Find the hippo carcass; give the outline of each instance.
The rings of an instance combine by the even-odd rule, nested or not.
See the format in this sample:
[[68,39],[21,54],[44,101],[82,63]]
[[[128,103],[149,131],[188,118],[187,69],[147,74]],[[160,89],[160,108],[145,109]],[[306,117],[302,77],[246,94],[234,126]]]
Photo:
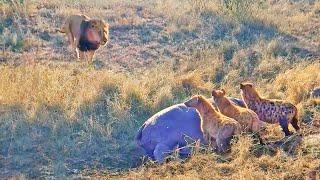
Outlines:
[[[246,106],[243,100],[241,99],[236,98],[232,97],[228,97],[230,101],[231,100],[235,105],[246,108]],[[211,102],[214,102],[212,99],[211,97]]]
[[[181,148],[187,145],[186,139],[203,142],[203,135],[200,126],[200,117],[197,111],[193,108],[189,108],[182,104],[178,104],[167,108],[157,113],[147,120],[142,126],[139,130],[138,134],[136,137],[137,144],[145,150],[146,155],[147,155],[158,162],[163,162],[164,158],[177,147]],[[190,150],[187,148],[183,148],[183,151],[180,151],[180,155],[186,156],[190,154]]]
[[[168,153],[172,152],[176,147],[181,148],[180,155],[184,156],[188,156],[190,153],[190,149],[186,147],[187,143],[186,139],[196,141],[200,140],[201,143],[204,143],[203,135],[200,127],[200,116],[196,110],[196,109],[187,107],[183,104],[177,104],[162,110],[154,115],[150,118],[142,125],[137,134],[136,139],[137,144],[145,150],[146,155],[150,157],[158,162],[162,162]],[[244,105],[243,101],[239,99],[233,98],[229,98],[237,105]],[[212,97],[209,101],[213,102]]]
[[310,94],[312,98],[316,98],[320,97],[320,87],[317,87],[313,89],[310,93]]

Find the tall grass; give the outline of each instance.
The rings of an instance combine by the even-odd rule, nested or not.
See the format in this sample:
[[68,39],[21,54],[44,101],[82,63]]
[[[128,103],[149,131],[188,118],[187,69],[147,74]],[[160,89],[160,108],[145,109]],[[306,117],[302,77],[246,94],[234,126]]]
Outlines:
[[[2,130],[0,141],[4,156],[9,157],[5,160],[1,160],[11,169],[31,177],[61,176],[90,167],[94,169],[120,169],[132,167],[138,163],[141,152],[136,146],[134,140],[135,133],[141,124],[154,113],[173,104],[179,103],[196,92],[208,95],[213,87],[207,77],[211,77],[205,72],[193,71],[181,73],[172,71],[166,66],[159,66],[143,72],[143,76],[138,74],[127,75],[110,71],[92,69],[70,64],[63,67],[57,66],[36,65],[32,66],[28,65],[15,67],[1,66],[0,91],[1,113],[0,126]],[[313,72],[319,68],[319,62],[305,66],[298,67],[281,75],[267,86],[260,84],[259,91],[266,96],[275,96],[268,89],[285,94],[281,96],[276,94],[276,97],[291,97],[295,98],[304,97],[307,90],[297,92],[296,88],[303,87],[310,89],[318,85],[318,75]],[[235,150],[241,160],[233,160],[235,164],[244,163],[245,167],[255,168],[253,164],[246,161],[248,157],[247,150],[242,155],[240,151]],[[237,84],[238,79],[230,80],[221,86],[229,87],[232,96],[239,96],[237,88],[227,84]],[[282,131],[278,128],[269,130],[278,137]],[[299,76],[301,81],[293,77],[298,73],[303,71],[305,75]],[[317,120],[319,114],[314,114],[313,122],[317,123],[320,119]],[[37,167],[44,167],[48,170],[37,171]],[[37,162],[34,166],[26,168],[32,162]],[[233,172],[239,167],[230,166]],[[32,157],[26,160],[27,153]],[[245,169],[236,170],[243,173]],[[306,127],[305,132],[312,130]],[[301,109],[307,105],[302,104]],[[313,112],[315,107],[310,107]],[[290,80],[291,76],[295,80]],[[145,173],[149,173],[148,169]]]
[[[272,156],[266,155],[259,157],[253,156],[251,148],[253,144],[252,140],[248,137],[240,137],[238,141],[233,144],[233,151],[227,156],[223,156],[212,154],[205,154],[196,155],[187,160],[182,162],[172,161],[163,165],[147,165],[138,169],[118,175],[109,174],[102,177],[126,179],[135,178],[143,178],[150,179],[148,178],[187,179],[226,179],[224,178],[233,179],[296,179],[310,177],[314,177],[314,174],[319,172],[319,159],[314,158],[316,154],[302,155],[301,153],[294,157],[287,156],[284,152],[279,152]],[[92,176],[98,178],[102,176],[98,174],[94,175]]]

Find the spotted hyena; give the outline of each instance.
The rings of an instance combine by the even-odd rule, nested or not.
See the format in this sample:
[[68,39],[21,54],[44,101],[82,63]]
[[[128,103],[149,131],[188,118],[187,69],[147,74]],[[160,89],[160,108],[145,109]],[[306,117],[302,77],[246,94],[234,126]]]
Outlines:
[[196,109],[199,113],[201,117],[201,128],[203,132],[205,141],[207,141],[207,143],[211,143],[211,146],[219,152],[226,152],[230,147],[230,142],[233,136],[241,134],[241,126],[236,120],[226,116],[219,112],[215,110],[212,104],[204,97],[200,95],[196,95],[198,96],[194,96],[184,103],[188,107],[192,107]]
[[274,124],[279,123],[282,129],[286,136],[292,135],[288,128],[288,124],[291,123],[295,130],[299,131],[297,115],[298,114],[297,109],[293,104],[285,101],[279,100],[274,100],[262,98],[255,89],[251,83],[241,83],[240,88],[242,92],[242,97],[247,107],[255,112],[258,116],[260,120],[265,122]]
[[212,96],[216,105],[221,113],[229,117],[233,118],[240,123],[243,132],[257,132],[261,131],[264,127],[265,122],[261,121],[260,120],[255,112],[247,108],[244,108],[233,104],[225,95],[226,91],[223,89],[219,90],[213,90],[212,92]]

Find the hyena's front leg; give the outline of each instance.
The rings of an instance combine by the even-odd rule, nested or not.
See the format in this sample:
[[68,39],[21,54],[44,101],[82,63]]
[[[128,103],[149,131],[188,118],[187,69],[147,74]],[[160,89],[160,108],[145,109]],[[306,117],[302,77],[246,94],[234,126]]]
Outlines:
[[291,122],[292,125],[297,132],[299,132],[300,128],[298,125],[298,121],[297,117],[293,117],[292,121]]
[[230,143],[232,139],[232,135],[231,137],[222,138],[218,138],[217,141],[217,145],[218,149],[217,149],[219,153],[224,153],[230,150]]
[[213,150],[218,150],[218,148],[217,139],[213,137],[211,137],[210,140],[210,146],[211,146]]
[[223,153],[228,151],[229,149],[230,151],[230,143],[233,137],[235,129],[231,126],[226,126],[219,130],[217,140],[218,152]]
[[207,131],[205,134],[204,132],[204,138],[205,142],[215,150],[217,149],[217,147],[216,138],[211,136]]
[[280,117],[279,122],[280,125],[282,129],[285,134],[285,136],[289,136],[293,134],[293,133],[289,131],[288,126],[288,121],[287,117]]

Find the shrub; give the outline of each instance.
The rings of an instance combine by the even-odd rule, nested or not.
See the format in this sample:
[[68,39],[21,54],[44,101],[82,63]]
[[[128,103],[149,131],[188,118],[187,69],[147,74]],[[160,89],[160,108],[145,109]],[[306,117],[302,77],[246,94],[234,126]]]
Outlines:
[[228,14],[232,17],[240,21],[244,21],[250,19],[252,15],[252,9],[253,3],[256,1],[252,0],[223,0],[222,3],[223,7]]
[[277,76],[274,83],[276,90],[274,91],[279,91],[284,90],[286,95],[286,99],[287,99],[297,104],[304,100],[305,99],[309,96],[309,93],[314,87],[319,86],[320,78],[319,74],[314,72],[318,72],[320,68],[320,64],[316,62],[305,66],[302,65],[297,67]]

